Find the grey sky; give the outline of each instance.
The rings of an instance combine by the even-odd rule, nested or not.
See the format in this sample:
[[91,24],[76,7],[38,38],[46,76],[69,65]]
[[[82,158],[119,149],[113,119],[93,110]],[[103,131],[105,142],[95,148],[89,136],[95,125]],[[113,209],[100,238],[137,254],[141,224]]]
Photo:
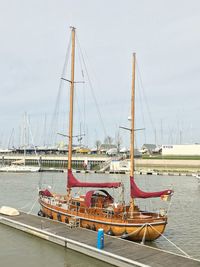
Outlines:
[[[181,0],[139,0],[122,1],[68,0],[28,0],[0,0],[0,74],[0,102],[1,142],[6,142],[13,127],[17,128],[23,112],[26,111],[34,116],[38,114],[38,127],[42,127],[41,117],[43,113],[53,114],[61,74],[69,37],[69,26],[72,25],[76,27],[81,46],[86,52],[95,75],[94,89],[108,135],[114,136],[119,125],[128,125],[127,118],[129,114],[131,73],[131,53],[136,51],[138,64],[149,109],[141,106],[138,94],[137,101],[137,127],[146,127],[146,141],[142,132],[136,137],[140,139],[139,143],[148,142],[154,142],[156,129],[157,143],[180,142],[180,130],[182,134],[182,142],[200,142],[200,129],[199,118],[200,106],[199,102],[200,94],[200,50],[200,2],[196,0],[187,1]],[[104,139],[104,134],[100,125],[95,118],[95,110],[91,106],[88,117],[89,142],[93,145],[95,138]],[[125,144],[129,142],[127,133],[122,133]],[[141,107],[144,111],[145,123],[142,122]],[[149,118],[149,110],[153,121],[153,126]]]

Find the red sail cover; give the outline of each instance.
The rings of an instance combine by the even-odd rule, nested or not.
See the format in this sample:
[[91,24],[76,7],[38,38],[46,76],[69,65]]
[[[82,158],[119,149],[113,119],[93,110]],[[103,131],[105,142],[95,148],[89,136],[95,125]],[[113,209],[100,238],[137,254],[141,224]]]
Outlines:
[[41,190],[39,193],[40,195],[48,197],[52,197],[53,196],[48,189],[44,189],[46,190]]
[[121,186],[121,183],[119,182],[113,182],[101,183],[85,182],[81,182],[74,177],[72,171],[70,170],[68,170],[68,182],[67,186],[68,188],[77,187],[87,187],[104,188],[117,188]]
[[158,192],[145,192],[139,189],[135,182],[133,177],[130,177],[130,185],[131,197],[134,198],[148,198],[161,197],[163,195],[171,195],[173,192],[173,190],[166,190]]
[[94,190],[90,190],[92,191],[88,191],[86,194],[85,199],[86,206],[89,207],[91,206],[91,200],[94,193],[99,191],[104,193],[108,198],[109,199],[112,201],[113,201],[113,199],[111,195],[106,191],[104,190],[100,190],[96,191]]

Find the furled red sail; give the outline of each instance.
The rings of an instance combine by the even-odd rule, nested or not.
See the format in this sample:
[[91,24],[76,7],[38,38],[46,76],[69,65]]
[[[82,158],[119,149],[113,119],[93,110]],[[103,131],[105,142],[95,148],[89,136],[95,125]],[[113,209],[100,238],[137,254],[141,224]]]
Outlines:
[[167,190],[156,192],[145,192],[139,189],[135,182],[133,177],[130,177],[130,189],[131,197],[134,198],[149,198],[160,197],[164,195],[171,195],[173,194],[173,190]]
[[100,183],[86,182],[82,182],[76,179],[73,174],[71,170],[68,170],[68,181],[67,186],[68,188],[77,187],[87,187],[104,188],[117,188],[121,186],[121,183],[119,182],[110,182]]

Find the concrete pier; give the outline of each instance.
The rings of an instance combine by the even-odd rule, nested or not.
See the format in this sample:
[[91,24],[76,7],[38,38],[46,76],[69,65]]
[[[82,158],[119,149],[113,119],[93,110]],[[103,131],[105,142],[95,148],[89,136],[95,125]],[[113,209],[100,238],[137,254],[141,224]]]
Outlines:
[[[200,160],[184,159],[152,159],[154,158],[144,159],[136,158],[135,161],[136,170],[139,174],[142,173],[157,173],[161,174],[168,173],[174,173],[176,176],[182,173],[187,174],[196,173],[200,173]],[[85,155],[73,154],[72,161],[73,168],[79,170],[92,171],[101,170],[101,172],[105,172],[109,170],[111,160],[116,158],[112,158],[105,155]],[[57,170],[67,170],[67,155],[32,155],[27,155],[25,160],[27,165],[39,166],[38,165],[39,162],[44,171],[52,169],[49,168],[53,168]],[[0,154],[0,164],[10,165],[12,162],[25,159],[22,154],[8,154],[4,155]],[[127,168],[123,169],[115,170],[110,169],[110,173],[128,173],[128,169]]]
[[[47,168],[45,167],[51,168],[51,167],[63,169],[67,169],[67,165],[68,161],[67,159],[67,155],[35,155],[29,154],[25,156],[25,161],[27,165],[38,166],[39,162],[42,168]],[[73,168],[78,169],[85,169],[83,168],[90,169],[101,169],[104,165],[105,163],[110,161],[109,157],[105,155],[94,156],[84,155],[73,155],[72,160],[72,162]],[[20,160],[24,160],[24,156],[21,154],[10,154],[6,155],[0,155],[0,163],[2,164],[9,165],[13,162]]]
[[96,248],[97,232],[81,228],[72,228],[68,225],[60,222],[37,216],[21,212],[19,216],[10,216],[0,215],[0,223],[20,230],[30,234],[57,244],[84,254],[110,264],[117,266],[130,267],[130,266],[149,267],[166,267],[170,266],[191,267],[200,267],[200,261],[175,254],[136,243],[105,235],[105,244],[104,249],[101,250]]

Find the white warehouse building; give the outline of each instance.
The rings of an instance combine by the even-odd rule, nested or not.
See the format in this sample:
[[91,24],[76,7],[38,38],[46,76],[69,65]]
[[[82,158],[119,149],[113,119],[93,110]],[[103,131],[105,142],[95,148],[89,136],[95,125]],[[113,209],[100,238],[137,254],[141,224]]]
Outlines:
[[162,155],[165,156],[171,155],[174,156],[200,156],[200,144],[186,144],[182,145],[162,145]]

